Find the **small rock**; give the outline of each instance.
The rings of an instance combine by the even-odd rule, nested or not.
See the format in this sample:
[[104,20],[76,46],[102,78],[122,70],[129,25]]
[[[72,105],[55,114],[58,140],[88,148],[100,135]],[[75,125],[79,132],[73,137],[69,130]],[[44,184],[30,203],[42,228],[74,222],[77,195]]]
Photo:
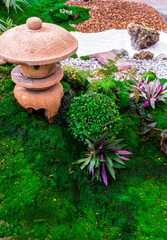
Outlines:
[[131,44],[134,49],[138,50],[145,49],[153,45],[159,41],[159,37],[160,35],[156,30],[144,28],[144,27],[138,24],[130,23],[127,28],[127,30],[129,34],[131,37]]
[[[111,51],[107,52],[104,52],[96,54],[95,53],[95,58],[102,64],[108,64],[107,58],[108,59],[115,60],[116,55],[112,52]],[[116,63],[116,65],[120,71],[124,71],[130,69],[131,67],[131,65],[124,60],[122,59],[118,59]]]
[[2,65],[6,64],[6,61],[1,58],[0,59],[0,65]]
[[135,53],[133,57],[134,59],[141,60],[146,59],[147,60],[151,60],[154,56],[154,54],[148,51],[142,51],[139,53]]
[[110,51],[112,52],[119,57],[129,56],[129,54],[127,50],[120,48],[122,49],[114,49]]
[[158,55],[153,59],[160,60],[167,60],[167,58],[165,54],[162,53]]

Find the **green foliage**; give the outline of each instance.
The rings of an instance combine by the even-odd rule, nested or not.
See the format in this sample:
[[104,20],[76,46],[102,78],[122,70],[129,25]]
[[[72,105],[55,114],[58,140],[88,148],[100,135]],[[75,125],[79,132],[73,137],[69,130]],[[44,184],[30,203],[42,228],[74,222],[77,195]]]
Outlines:
[[17,8],[21,10],[22,11],[21,7],[16,3],[21,2],[25,4],[29,5],[27,1],[25,0],[3,0],[4,3],[9,13],[9,8],[12,7],[15,11],[16,12],[17,12]]
[[61,83],[63,87],[64,90],[70,90],[70,86],[67,82],[61,81]]
[[73,90],[76,91],[82,90],[86,90],[88,84],[89,84],[88,80],[87,80],[90,74],[90,71],[85,71],[80,69],[80,68],[68,65],[63,65],[62,68],[63,68],[64,76],[63,81],[68,83]]
[[9,71],[13,66],[10,67],[6,65],[5,67],[0,67],[0,147],[0,198],[0,238],[11,237],[17,239],[46,239],[52,228],[57,225],[71,222],[76,213],[76,209],[73,203],[68,191],[66,192],[67,196],[62,196],[60,188],[64,193],[64,189],[73,189],[71,183],[68,165],[79,157],[78,150],[73,143],[69,137],[65,128],[54,125],[49,125],[45,120],[39,116],[30,115],[18,104],[14,98],[13,93],[14,84],[11,80]]
[[126,145],[120,143],[124,140],[122,139],[108,139],[109,135],[106,131],[104,134],[103,134],[98,138],[97,139],[91,138],[85,140],[88,145],[87,150],[88,151],[86,154],[84,159],[77,160],[77,161],[73,163],[82,163],[81,169],[87,168],[88,173],[92,175],[92,179],[96,178],[97,180],[102,181],[102,179],[106,186],[108,186],[108,182],[106,173],[106,169],[107,169],[111,176],[115,179],[116,179],[116,170],[119,169],[125,168],[125,164],[122,160],[129,160],[129,159],[121,155],[128,155],[133,153],[124,150],[120,150]]
[[148,71],[147,73],[141,76],[141,79],[144,79],[142,78],[147,79],[148,77],[148,81],[155,81],[153,80],[157,79],[157,77],[155,73],[151,71]]
[[147,27],[141,20],[142,25],[144,28],[145,29],[149,31],[154,29],[152,28]]
[[152,81],[149,80],[149,76],[145,79],[143,78],[140,80],[139,81],[133,80],[134,85],[131,86],[134,88],[134,93],[137,103],[141,96],[141,99],[146,101],[145,103],[140,106],[142,107],[146,107],[151,106],[154,110],[157,103],[157,102],[161,101],[166,102],[167,96],[167,81],[164,85],[158,78],[154,78],[156,79]]
[[70,57],[72,58],[78,58],[78,56],[75,52],[75,54]]
[[78,139],[84,140],[85,138],[84,134],[88,135],[89,137],[94,136],[96,139],[100,136],[103,131],[109,131],[110,135],[110,137],[114,137],[118,134],[122,127],[121,126],[121,119],[119,114],[118,109],[114,102],[112,102],[110,98],[104,95],[96,93],[91,93],[83,95],[82,95],[78,97],[74,97],[70,106],[68,114],[68,119],[67,119],[69,126],[75,138],[80,138]]
[[[167,216],[166,199],[167,186],[166,169],[166,154],[162,152],[160,145],[161,137],[160,132],[152,130],[147,134],[142,136],[140,132],[152,115],[152,122],[157,122],[157,128],[167,129],[166,113],[167,103],[158,102],[159,107],[155,109],[150,108],[141,109],[139,104],[135,103],[134,99],[130,99],[128,106],[121,115],[123,127],[118,138],[123,138],[128,145],[129,151],[133,151],[133,156],[123,171],[118,170],[117,182],[108,177],[109,186],[107,188],[102,184],[88,180],[85,171],[80,170],[77,165],[72,165],[73,161],[82,157],[85,151],[83,144],[70,137],[66,127],[53,124],[48,124],[44,117],[27,113],[17,102],[13,95],[14,84],[11,79],[10,72],[13,66],[6,65],[0,68],[0,191],[0,238],[13,239],[31,239],[38,240],[55,239],[80,240],[93,239],[104,240],[166,239],[166,224],[165,220]],[[50,0],[45,3],[50,4]],[[70,101],[70,97],[66,99]]]
[[57,23],[60,23],[68,20],[69,18],[67,14],[61,13],[56,13],[55,15],[54,13],[54,18],[55,18]]
[[88,56],[81,56],[80,59],[83,60],[90,60],[90,57]]
[[[90,18],[90,17],[89,13],[90,9],[85,9],[81,7],[68,6],[64,4],[65,0],[47,0],[49,1],[43,0],[28,0],[26,1],[30,4],[28,5],[27,5],[22,2],[20,2],[21,9],[25,12],[19,12],[19,14],[15,14],[14,8],[13,10],[11,7],[10,14],[9,14],[6,9],[3,5],[1,10],[0,8],[0,17],[3,21],[4,20],[8,17],[9,17],[14,20],[14,21],[17,25],[24,24],[25,24],[27,18],[35,16],[40,18],[44,22],[48,22],[60,25],[61,26],[69,31],[76,31],[76,29],[69,24],[77,24],[86,20]],[[68,14],[72,12],[72,15]],[[76,14],[78,18],[76,20]]]
[[[62,3],[57,3],[55,4],[54,4],[53,8],[52,8],[50,13],[52,18],[55,22],[62,23],[67,21],[71,24],[77,24],[86,20],[89,18],[89,14],[88,14],[90,9],[85,9],[81,7],[69,6],[66,5]],[[76,17],[77,14],[77,19]]]
[[121,58],[116,56],[115,59],[116,60],[107,59],[108,64],[105,64],[101,66],[104,68],[99,69],[98,73],[99,73],[100,75],[101,73],[103,78],[107,77],[111,77],[116,75],[114,74],[120,71],[119,70],[117,66],[116,65],[117,60]]
[[[64,91],[64,95],[61,101],[61,106],[57,115],[56,114],[55,123],[62,125],[66,125],[67,123],[67,113],[69,109],[69,107],[72,101],[72,99],[75,95],[75,93],[71,90],[67,88]],[[63,87],[64,89],[64,86]]]
[[0,22],[3,24],[0,24],[0,29],[4,32],[11,28],[16,26],[13,22],[13,20],[8,17],[6,20],[7,21],[4,21],[0,19]]
[[88,93],[91,92],[95,92],[102,93],[106,95],[112,99],[112,101],[117,102],[117,104],[121,109],[127,107],[129,101],[130,95],[130,86],[128,82],[129,81],[124,80],[124,81],[115,80],[115,76],[108,78],[107,77],[100,80],[92,80],[88,88]]

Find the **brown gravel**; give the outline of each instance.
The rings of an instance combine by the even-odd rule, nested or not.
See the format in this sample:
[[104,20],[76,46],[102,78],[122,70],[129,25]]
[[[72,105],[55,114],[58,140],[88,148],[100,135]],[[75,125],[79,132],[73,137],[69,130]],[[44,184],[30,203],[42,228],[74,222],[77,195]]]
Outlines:
[[121,0],[96,0],[85,2],[82,0],[70,0],[65,4],[72,6],[79,6],[87,8],[91,8],[90,12],[91,18],[84,22],[77,25],[72,25],[80,32],[86,33],[95,32],[99,32],[111,29],[126,29],[128,24],[132,22],[140,24],[142,22],[148,27],[154,28],[155,30],[162,31],[166,31],[167,27],[167,24],[165,20],[157,10],[150,6],[148,4]]

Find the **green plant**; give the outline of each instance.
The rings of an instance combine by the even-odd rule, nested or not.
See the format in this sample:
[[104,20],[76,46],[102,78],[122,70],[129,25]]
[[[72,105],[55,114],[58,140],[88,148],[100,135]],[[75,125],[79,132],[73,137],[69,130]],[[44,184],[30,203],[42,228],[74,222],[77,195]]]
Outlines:
[[154,29],[152,28],[147,27],[141,20],[142,25],[144,28],[145,29],[149,31]]
[[105,131],[109,131],[110,135],[110,137],[115,137],[120,131],[122,127],[121,120],[118,109],[114,102],[112,102],[110,98],[102,94],[101,94],[93,92],[88,94],[82,95],[78,97],[74,97],[70,106],[67,119],[69,126],[69,128],[72,132],[75,138],[79,138],[83,141],[85,138],[84,134],[98,138],[104,130]]
[[4,3],[7,8],[7,9],[9,13],[9,8],[12,7],[13,7],[13,8],[17,13],[17,8],[21,10],[22,11],[21,7],[16,3],[20,3],[19,2],[29,5],[29,3],[25,0],[3,0]]
[[56,20],[57,23],[61,23],[68,20],[69,18],[69,16],[67,14],[63,13],[55,13],[54,16]]
[[129,82],[126,80],[122,81],[116,80],[115,79],[114,75],[113,77],[106,77],[100,80],[92,80],[92,81],[88,87],[87,93],[88,92],[95,92],[102,93],[108,96],[115,102],[119,105],[119,107],[123,108],[127,107],[130,96],[130,90],[131,88]]
[[67,113],[69,109],[69,107],[72,101],[72,99],[75,95],[75,92],[74,92],[66,86],[66,88],[64,88],[64,84],[68,84],[67,83],[63,83],[64,93],[64,95],[61,101],[61,106],[57,115],[56,114],[55,123],[56,123],[60,125],[66,125],[67,123]]
[[75,52],[75,54],[70,57],[72,58],[78,58],[78,56]]
[[120,150],[126,145],[124,145],[120,143],[124,140],[123,139],[119,139],[115,140],[114,138],[112,139],[108,139],[109,135],[107,132],[103,134],[97,139],[91,138],[84,140],[87,142],[88,146],[88,151],[85,156],[87,157],[79,160],[74,163],[82,163],[81,169],[85,168],[87,165],[87,169],[90,175],[91,173],[92,175],[92,179],[95,178],[101,181],[102,179],[106,186],[108,185],[107,177],[105,169],[107,167],[108,171],[115,180],[116,178],[115,173],[115,169],[120,169],[125,168],[124,163],[122,160],[130,160],[122,155],[128,155],[133,153],[124,150]]
[[67,65],[63,65],[62,68],[63,68],[64,76],[63,81],[67,82],[70,85],[73,90],[77,91],[82,90],[86,90],[88,84],[89,84],[88,80],[87,80],[91,73],[90,71],[85,71],[80,69],[80,68],[73,66]]
[[[10,12],[10,18],[12,18],[17,25],[24,24],[29,17],[31,17],[35,16],[41,18],[42,22],[47,22],[57,24],[61,26],[69,31],[76,31],[76,29],[70,24],[77,24],[86,20],[90,18],[90,17],[89,13],[90,9],[85,9],[81,7],[68,6],[64,4],[65,0],[26,0],[29,4],[29,5],[25,4],[22,2],[18,3],[16,2],[23,11],[19,11],[19,14],[16,14],[15,10],[11,7],[9,7]],[[9,14],[5,6],[4,1],[3,4],[0,9],[0,18],[3,20],[9,17]],[[60,14],[59,23],[56,19],[55,14],[61,13],[62,9],[64,9],[63,11],[66,16],[64,20],[62,17]],[[71,11],[74,15],[68,15]],[[76,15],[79,16],[76,20]],[[69,11],[65,13],[64,10]],[[56,10],[56,8],[57,4],[58,6]],[[16,9],[18,9],[17,6]]]
[[11,28],[16,26],[13,22],[13,20],[8,17],[6,20],[7,21],[4,21],[0,19],[0,22],[2,22],[2,24],[0,24],[0,29],[4,32]]
[[102,75],[103,78],[108,77],[116,76],[115,75],[115,73],[120,72],[117,66],[116,65],[117,60],[121,58],[116,56],[115,59],[116,60],[107,59],[108,64],[104,64],[101,66],[103,67],[98,70],[98,74]]
[[70,86],[67,82],[61,81],[61,83],[63,87],[64,90],[70,90]]
[[147,72],[147,73],[141,76],[141,79],[145,78],[143,79],[148,79],[148,81],[153,81],[158,78],[154,72],[150,71]]
[[77,24],[86,20],[89,19],[89,10],[91,9],[85,9],[81,7],[69,6],[66,5],[61,2],[62,3],[57,2],[59,3],[54,4],[50,11],[50,14],[52,18],[54,21],[55,22],[62,26],[66,23],[71,24]]
[[162,81],[161,83],[159,79],[152,80],[154,81],[149,81],[149,75],[145,80],[144,78],[138,82],[134,80],[132,81],[136,84],[132,87],[135,89],[134,93],[138,102],[139,98],[140,97],[141,97],[147,101],[143,104],[142,103],[142,107],[146,107],[151,106],[154,110],[156,102],[162,101],[165,102],[167,97],[167,81],[163,86]]
[[83,60],[90,60],[90,57],[88,56],[80,56],[80,59]]

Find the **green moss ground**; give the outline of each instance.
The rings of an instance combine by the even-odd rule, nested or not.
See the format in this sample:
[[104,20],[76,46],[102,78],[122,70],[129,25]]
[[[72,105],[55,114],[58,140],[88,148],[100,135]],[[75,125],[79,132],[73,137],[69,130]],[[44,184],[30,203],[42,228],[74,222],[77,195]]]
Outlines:
[[[80,170],[79,166],[75,166],[70,163],[83,156],[83,145],[72,139],[64,126],[59,126],[55,124],[49,125],[43,116],[35,115],[30,115],[18,104],[13,95],[14,84],[11,80],[10,75],[10,71],[13,67],[5,67],[0,67],[0,237],[11,237],[17,239],[31,239],[35,240],[52,239],[76,240],[93,239],[100,240],[151,239],[162,240],[166,239],[167,233],[166,221],[167,219],[167,198],[166,155],[160,149],[160,142],[161,138],[159,132],[153,131],[143,136],[139,134],[141,126],[141,120],[138,115],[126,112],[121,115],[124,120],[124,127],[119,137],[124,138],[127,144],[126,149],[134,153],[130,161],[127,162],[126,168],[120,171],[116,181],[110,178],[108,188],[103,184],[95,181],[92,183],[85,171]],[[153,117],[158,123],[157,128],[167,129],[167,115],[165,111],[158,108],[152,111]]]
[[[18,8],[16,14],[15,10],[11,7],[10,6],[9,13],[4,5],[0,5],[0,19],[4,20],[4,21],[8,18],[12,19],[14,24],[18,25],[23,24],[25,24],[27,19],[30,17],[34,17],[35,16],[41,18],[42,21],[45,22],[53,23],[61,26],[69,31],[77,31],[77,30],[69,24],[77,24],[89,19],[90,17],[89,13],[90,9],[86,9],[81,7],[69,6],[63,4],[66,0],[28,0],[26,1],[30,4],[28,5],[20,2],[18,4],[21,8],[24,11],[20,11]],[[74,17],[67,18],[69,17],[66,15],[60,19],[59,20],[56,14],[60,14],[59,10],[58,5],[62,5],[60,9],[65,9],[73,12],[73,15],[78,14],[79,17],[75,20]]]

